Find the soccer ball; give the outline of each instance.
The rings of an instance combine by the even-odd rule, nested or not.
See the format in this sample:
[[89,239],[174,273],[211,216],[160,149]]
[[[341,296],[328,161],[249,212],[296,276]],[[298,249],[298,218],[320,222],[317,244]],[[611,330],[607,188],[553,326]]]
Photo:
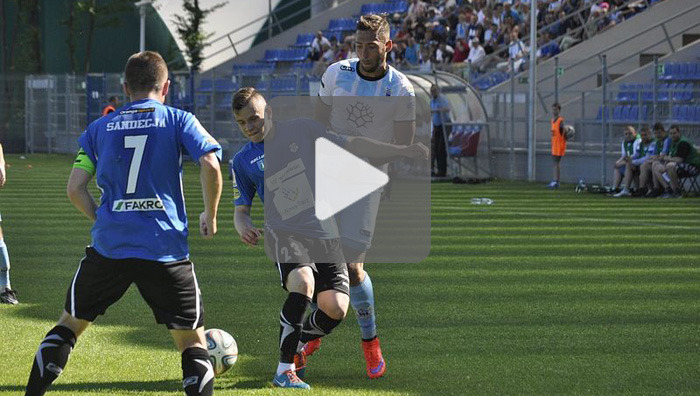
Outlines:
[[236,363],[238,356],[238,351],[237,344],[233,336],[224,330],[216,329],[209,329],[205,331],[205,335],[207,344],[207,349],[210,356],[210,360],[217,376],[224,373],[232,367]]
[[573,126],[571,125],[565,125],[564,128],[564,136],[565,140],[571,140],[575,135],[575,130]]

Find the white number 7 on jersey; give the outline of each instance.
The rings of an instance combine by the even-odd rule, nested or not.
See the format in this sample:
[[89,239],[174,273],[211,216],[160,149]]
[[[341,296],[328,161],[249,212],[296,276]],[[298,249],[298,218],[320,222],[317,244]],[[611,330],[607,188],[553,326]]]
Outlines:
[[134,148],[134,154],[130,165],[127,183],[126,194],[131,194],[135,192],[137,184],[139,172],[148,135],[139,135],[135,136],[124,136],[124,148]]

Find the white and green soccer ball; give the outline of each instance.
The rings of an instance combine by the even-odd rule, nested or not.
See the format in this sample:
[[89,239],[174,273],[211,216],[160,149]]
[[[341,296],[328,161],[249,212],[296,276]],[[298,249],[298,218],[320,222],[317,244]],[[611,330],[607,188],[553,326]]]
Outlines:
[[234,366],[238,358],[238,349],[237,344],[232,335],[225,331],[220,329],[209,329],[205,331],[205,335],[207,344],[207,349],[210,356],[210,360],[217,376],[222,374]]
[[572,126],[574,125],[565,125],[564,128],[564,136],[565,140],[572,140],[575,135],[575,128]]

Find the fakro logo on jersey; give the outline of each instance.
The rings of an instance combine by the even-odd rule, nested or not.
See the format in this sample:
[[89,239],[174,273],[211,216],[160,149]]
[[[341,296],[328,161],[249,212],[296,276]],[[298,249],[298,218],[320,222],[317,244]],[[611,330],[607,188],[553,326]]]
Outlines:
[[118,212],[145,211],[164,210],[163,204],[160,198],[147,198],[145,199],[140,199],[118,200],[114,201],[112,212]]

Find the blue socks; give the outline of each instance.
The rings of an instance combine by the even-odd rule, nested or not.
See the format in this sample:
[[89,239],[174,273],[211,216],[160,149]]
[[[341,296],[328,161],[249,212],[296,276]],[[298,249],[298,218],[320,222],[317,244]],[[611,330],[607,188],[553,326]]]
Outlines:
[[372,283],[369,275],[365,272],[365,279],[359,285],[350,287],[350,302],[356,314],[357,320],[361,328],[362,338],[364,340],[370,340],[376,337],[376,318],[374,306],[374,299]]
[[4,240],[0,239],[0,292],[6,288],[10,288],[10,281],[9,277],[10,263],[8,252]]

